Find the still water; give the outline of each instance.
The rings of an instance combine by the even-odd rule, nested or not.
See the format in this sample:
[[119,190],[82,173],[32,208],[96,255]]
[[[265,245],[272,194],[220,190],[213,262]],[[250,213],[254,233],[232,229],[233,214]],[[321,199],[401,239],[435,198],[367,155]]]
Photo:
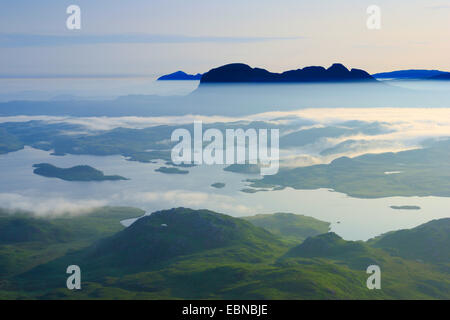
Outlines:
[[[395,197],[376,199],[358,199],[327,189],[311,190],[296,190],[289,188],[278,191],[259,192],[252,194],[242,193],[241,189],[246,187],[246,179],[259,177],[222,171],[224,166],[201,166],[190,168],[188,175],[166,174],[155,172],[163,163],[143,163],[128,161],[120,156],[108,156],[104,157],[79,155],[53,156],[48,152],[27,147],[23,150],[0,156],[0,171],[2,179],[0,186],[0,207],[15,208],[36,211],[39,215],[58,214],[62,212],[83,213],[94,207],[105,205],[138,207],[150,213],[156,210],[182,206],[193,208],[204,208],[238,217],[262,213],[288,212],[310,216],[326,221],[331,222],[331,229],[347,240],[365,240],[385,232],[405,228],[410,228],[434,219],[449,217],[450,198],[434,197]],[[67,167],[85,164],[101,170],[106,174],[117,174],[131,179],[126,181],[80,182],[70,182],[57,179],[43,177],[33,174],[32,164],[47,162],[60,167]],[[411,205],[420,206],[421,210],[394,210],[389,207],[393,206]],[[217,182],[222,182],[227,185],[222,189],[215,189],[210,185]]]

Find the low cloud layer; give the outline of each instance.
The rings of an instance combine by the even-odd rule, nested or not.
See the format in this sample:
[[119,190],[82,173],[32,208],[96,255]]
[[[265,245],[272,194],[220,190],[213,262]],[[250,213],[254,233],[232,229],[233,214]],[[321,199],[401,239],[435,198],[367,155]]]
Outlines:
[[[67,123],[76,125],[86,131],[65,132],[65,134],[86,133],[108,130],[120,127],[138,129],[160,125],[174,125],[191,124],[195,121],[201,120],[205,123],[227,123],[239,121],[268,121],[282,126],[291,125],[288,130],[294,131],[298,123],[298,129],[302,130],[332,126],[340,126],[347,121],[355,120],[370,123],[382,123],[386,129],[385,133],[369,135],[363,134],[344,135],[340,137],[331,137],[318,139],[305,147],[282,151],[283,165],[295,166],[301,163],[308,165],[319,163],[328,163],[339,156],[356,156],[366,153],[396,152],[420,148],[423,141],[430,138],[450,137],[450,109],[446,108],[334,108],[327,109],[319,108],[282,112],[272,112],[257,114],[245,117],[202,116],[196,115],[161,117],[65,117],[43,116],[28,116],[0,117],[0,122],[23,122],[33,120],[38,120],[50,123]],[[335,148],[334,152],[323,152]],[[284,134],[290,133],[285,128]]]
[[87,130],[97,131],[110,130],[121,127],[122,128],[141,129],[161,125],[172,125],[191,124],[195,121],[203,121],[204,123],[229,122],[244,120],[243,118],[236,118],[216,116],[185,115],[187,116],[153,117],[139,117],[135,116],[117,117],[71,117],[49,116],[18,116],[0,117],[0,123],[13,122],[40,121],[44,121],[50,124],[53,123],[66,123],[83,126]]
[[[328,163],[336,158],[343,156],[353,157],[366,153],[377,153],[405,151],[422,147],[422,142],[428,139],[433,139],[450,137],[450,109],[446,108],[375,108],[371,109],[365,108],[337,108],[321,109],[306,109],[289,112],[273,112],[262,114],[267,118],[274,118],[281,117],[285,119],[289,118],[293,121],[298,118],[311,120],[324,126],[330,126],[354,120],[368,122],[366,123],[380,122],[389,130],[385,133],[373,135],[359,134],[319,139],[310,145],[285,152],[286,157],[282,165],[287,166],[300,166],[322,163]],[[336,147],[336,152],[324,154],[322,152]],[[338,145],[345,145],[345,148],[338,149]]]
[[170,190],[172,191],[160,192],[140,192],[133,194],[124,193],[114,195],[113,199],[127,202],[131,201],[135,203],[142,203],[144,206],[150,204],[155,204],[163,208],[185,206],[183,207],[198,208],[207,208],[216,210],[222,212],[232,212],[240,215],[255,213],[255,208],[250,208],[240,204],[232,197],[228,196],[202,192],[195,192],[183,190]]
[[64,215],[70,215],[75,216],[87,214],[98,208],[106,206],[121,206],[125,205],[136,206],[142,208],[152,208],[150,212],[162,209],[177,207],[188,207],[196,209],[203,209],[205,208],[225,213],[231,213],[239,215],[248,215],[256,213],[256,210],[260,210],[263,208],[248,207],[237,202],[233,197],[203,192],[194,192],[183,190],[171,190],[163,192],[147,192],[129,193],[125,191],[121,193],[112,194],[109,198],[104,198],[103,200],[93,199],[71,199],[66,196],[60,195],[47,195],[43,194],[30,196],[17,193],[0,193],[0,208],[8,210],[13,214],[16,212],[29,212],[40,217],[56,217]]
[[102,200],[78,200],[68,199],[63,197],[47,198],[40,196],[27,196],[16,193],[0,193],[0,207],[9,210],[13,213],[16,211],[26,211],[42,217],[54,217],[62,215],[81,215],[89,213],[95,209],[106,205],[108,201]]

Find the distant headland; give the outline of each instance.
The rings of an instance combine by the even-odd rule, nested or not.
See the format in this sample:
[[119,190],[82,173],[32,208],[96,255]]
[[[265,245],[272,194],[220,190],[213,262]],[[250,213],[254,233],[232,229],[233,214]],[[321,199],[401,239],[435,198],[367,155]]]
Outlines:
[[450,80],[450,72],[448,72],[437,70],[409,69],[411,70],[401,70],[389,72],[378,73],[371,75],[377,79],[387,79],[410,80]]
[[167,75],[163,75],[156,80],[161,81],[177,81],[196,80],[200,80],[202,76],[202,74],[198,73],[195,75],[188,74],[182,71],[178,71]]

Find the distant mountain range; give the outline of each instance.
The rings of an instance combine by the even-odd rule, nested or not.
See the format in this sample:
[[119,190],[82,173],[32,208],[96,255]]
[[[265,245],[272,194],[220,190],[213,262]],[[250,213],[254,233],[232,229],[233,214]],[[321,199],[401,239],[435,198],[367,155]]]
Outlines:
[[381,79],[442,80],[450,80],[450,72],[435,70],[429,70],[415,69],[378,73],[371,75],[364,70],[356,69],[349,70],[342,64],[336,63],[327,69],[319,66],[311,66],[300,69],[287,71],[280,73],[273,73],[261,68],[252,68],[246,64],[238,63],[232,63],[211,70],[204,74],[198,73],[196,75],[188,74],[182,71],[178,71],[167,75],[162,76],[157,80],[199,80],[203,83],[268,83],[289,82],[293,83],[302,82],[324,82],[363,81],[373,81],[376,79]]
[[450,72],[446,72],[438,70],[420,70],[413,69],[409,70],[403,70],[373,74],[372,76],[377,79],[404,79],[417,80],[419,79],[424,80],[450,80]]
[[157,80],[159,81],[163,81],[172,80],[172,81],[177,80],[200,80],[202,76],[202,74],[198,73],[195,75],[188,74],[182,71],[178,71],[167,75],[164,75],[158,78]]
[[312,66],[301,69],[286,71],[282,73],[273,73],[261,68],[252,68],[245,64],[239,63],[235,63],[222,66],[211,70],[204,74],[201,79],[201,84],[212,83],[290,83],[325,82],[348,82],[371,81],[377,81],[373,77],[364,70],[356,69],[349,70],[342,64],[336,63],[327,69],[320,66]]

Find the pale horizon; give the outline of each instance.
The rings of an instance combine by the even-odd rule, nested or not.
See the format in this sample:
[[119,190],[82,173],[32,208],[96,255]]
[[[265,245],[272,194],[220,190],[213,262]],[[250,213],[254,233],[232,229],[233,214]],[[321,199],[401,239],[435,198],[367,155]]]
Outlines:
[[389,2],[385,0],[379,0],[376,4],[381,8],[381,30],[369,30],[365,24],[369,16],[365,11],[374,2],[353,0],[340,3],[329,0],[316,3],[305,1],[282,0],[277,2],[262,0],[243,3],[234,0],[220,3],[203,0],[190,2],[180,1],[133,1],[133,7],[118,1],[76,1],[81,9],[81,30],[69,30],[64,26],[67,18],[66,9],[73,2],[45,0],[31,3],[20,0],[12,3],[4,4],[0,16],[0,74],[9,76],[88,75],[160,75],[182,70],[188,73],[203,73],[215,67],[230,63],[239,62],[277,72],[317,65],[327,67],[335,63],[343,63],[346,67],[363,69],[372,74],[407,69],[434,69],[450,71],[450,62],[448,58],[450,31],[448,24],[450,17],[450,4],[446,1],[430,1],[422,0]]

